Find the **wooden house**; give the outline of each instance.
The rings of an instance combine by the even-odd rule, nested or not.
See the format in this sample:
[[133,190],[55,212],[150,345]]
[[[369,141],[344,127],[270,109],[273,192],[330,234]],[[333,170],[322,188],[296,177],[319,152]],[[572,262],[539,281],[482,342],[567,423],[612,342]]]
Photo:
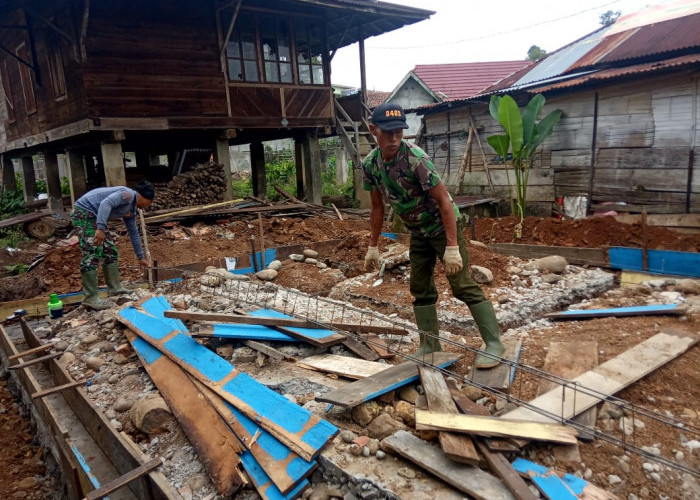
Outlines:
[[556,51],[534,65],[514,74],[476,97],[419,108],[424,124],[423,145],[445,178],[452,192],[480,196],[493,196],[504,200],[503,211],[509,212],[508,172],[486,140],[489,135],[504,133],[490,115],[488,105],[491,94],[510,94],[522,105],[539,92],[547,98],[541,117],[556,107],[563,111],[562,119],[537,153],[534,167],[530,172],[527,195],[529,214],[550,215],[557,200],[569,197],[584,200],[588,211],[611,210],[665,214],[700,214],[700,176],[697,150],[700,139],[700,17],[696,2],[680,2],[682,8],[643,12],[622,17],[614,26],[601,29]]
[[167,181],[184,154],[191,150],[210,154],[227,167],[229,145],[250,143],[255,193],[265,193],[264,141],[292,137],[296,145],[299,186],[309,201],[320,202],[320,175],[318,139],[335,133],[337,108],[331,85],[330,62],[337,49],[359,41],[360,66],[364,83],[364,39],[429,18],[431,11],[369,0],[153,0],[146,2],[115,0],[110,2],[82,0],[4,0],[0,5],[0,77],[2,100],[0,107],[0,147],[5,188],[14,186],[12,159],[21,162],[26,199],[35,197],[33,155],[44,155],[50,206],[60,209],[60,186],[57,157],[65,154],[73,199],[91,187],[131,184],[143,177],[153,181]]

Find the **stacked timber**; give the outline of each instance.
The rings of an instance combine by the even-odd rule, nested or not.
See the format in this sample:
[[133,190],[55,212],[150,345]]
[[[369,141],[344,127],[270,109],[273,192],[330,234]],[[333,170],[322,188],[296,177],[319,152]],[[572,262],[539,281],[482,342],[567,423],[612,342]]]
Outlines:
[[226,190],[226,180],[223,165],[213,162],[208,162],[203,164],[197,164],[192,170],[176,176],[163,188],[157,190],[155,198],[151,206],[151,210],[167,209],[199,205],[206,205],[222,201]]

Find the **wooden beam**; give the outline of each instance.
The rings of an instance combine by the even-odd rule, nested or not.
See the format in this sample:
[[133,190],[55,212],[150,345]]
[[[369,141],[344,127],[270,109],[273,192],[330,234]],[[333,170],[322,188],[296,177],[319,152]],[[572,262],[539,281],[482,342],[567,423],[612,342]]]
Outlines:
[[358,380],[374,375],[390,367],[391,365],[344,356],[329,354],[322,354],[313,356],[307,357],[297,362],[297,366],[311,370],[335,374],[347,378]]
[[103,485],[97,489],[90,492],[86,495],[84,500],[95,500],[100,499],[125,486],[132,481],[147,474],[151,471],[159,467],[165,462],[161,457],[156,457],[116,479]]
[[53,344],[47,343],[39,346],[35,348],[29,349],[10,356],[9,356],[7,360],[11,362],[23,357],[45,351],[53,347]]
[[274,359],[279,360],[289,360],[296,361],[295,357],[289,356],[274,348],[258,342],[251,340],[246,340],[244,343],[245,345],[266,355]]
[[55,352],[41,357],[35,358],[31,360],[21,363],[14,365],[10,365],[8,369],[15,370],[27,367],[36,364],[49,361],[49,360],[53,359],[62,355],[62,352]]
[[[419,366],[421,383],[425,391],[428,407],[432,411],[457,414],[458,410],[451,396],[442,374],[436,370],[425,366]],[[473,442],[469,436],[441,430],[438,435],[439,441],[446,457],[457,462],[475,465],[479,465],[480,459]]]
[[493,417],[487,417],[441,413],[416,409],[415,413],[417,430],[444,430],[458,432],[464,432],[489,437],[493,436],[519,438],[569,444],[575,443],[578,431],[574,428],[559,424],[531,422]]
[[31,394],[31,399],[36,399],[44,397],[48,395],[68,389],[74,387],[82,386],[87,384],[88,379],[81,380],[72,382],[40,391]]
[[497,253],[505,255],[510,255],[526,259],[540,258],[552,255],[559,255],[565,258],[570,264],[583,265],[589,265],[599,267],[609,267],[609,263],[606,250],[599,248],[579,248],[555,246],[546,246],[502,243],[486,245],[488,248]]
[[349,337],[341,344],[355,354],[368,361],[377,361],[381,357],[375,352],[369,348],[363,343],[351,337]]

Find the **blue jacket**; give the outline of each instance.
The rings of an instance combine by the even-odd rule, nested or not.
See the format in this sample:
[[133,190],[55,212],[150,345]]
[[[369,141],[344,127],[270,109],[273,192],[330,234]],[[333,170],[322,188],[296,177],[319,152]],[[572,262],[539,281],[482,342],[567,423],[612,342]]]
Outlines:
[[107,220],[120,218],[124,220],[135,254],[139,260],[145,258],[140,237],[136,224],[136,192],[128,187],[106,187],[93,189],[74,202],[76,206],[96,216],[96,225],[98,229],[107,230]]

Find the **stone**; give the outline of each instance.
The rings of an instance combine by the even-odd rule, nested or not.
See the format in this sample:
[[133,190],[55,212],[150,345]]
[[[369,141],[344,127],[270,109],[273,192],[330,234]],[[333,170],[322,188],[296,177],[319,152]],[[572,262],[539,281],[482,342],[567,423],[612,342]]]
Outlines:
[[681,292],[685,294],[700,295],[700,280],[694,279],[681,279],[677,281],[676,286],[679,288]]
[[270,281],[274,280],[277,276],[278,275],[277,271],[276,271],[272,269],[267,269],[254,273],[256,277],[264,281]]
[[81,341],[81,343],[85,345],[89,345],[96,342],[100,340],[99,336],[98,336],[94,334],[89,334],[84,337]]
[[279,260],[273,260],[272,263],[271,261],[267,267],[267,268],[272,270],[279,271],[282,267],[282,262]]
[[318,257],[319,255],[320,254],[316,251],[311,249],[304,249],[303,252],[304,257],[308,258],[312,258],[314,259]]
[[199,277],[199,281],[201,285],[212,287],[216,287],[220,286],[222,282],[222,278],[219,276],[208,274],[204,274]]
[[374,419],[367,428],[368,434],[371,437],[380,440],[389,436],[399,430],[407,430],[406,426],[391,417],[390,415],[383,413]]
[[118,353],[116,355],[115,353],[113,360],[115,364],[119,365],[123,365],[127,363],[128,359],[125,355]]
[[387,457],[385,452],[381,450],[377,450],[376,454],[376,458],[379,460],[382,460]]
[[469,240],[469,243],[473,246],[483,248],[488,248],[486,244],[480,241],[476,240]]
[[565,272],[568,262],[564,257],[555,255],[548,256],[533,260],[529,263],[527,267],[542,272],[547,271],[550,273],[560,274]]
[[487,284],[493,282],[493,273],[489,269],[482,266],[473,265],[470,267],[471,271],[472,277],[476,283],[483,284]]
[[398,397],[402,400],[414,405],[419,395],[418,391],[412,386],[402,386],[398,391]]
[[96,372],[100,370],[101,367],[105,365],[106,361],[103,359],[95,356],[87,358],[85,362],[85,363],[88,368]]
[[405,401],[399,401],[395,406],[395,416],[399,418],[407,425],[411,427],[415,427],[415,411],[414,406],[409,403]]
[[305,256],[301,254],[290,254],[288,258],[293,261],[298,262],[302,262],[305,260]]
[[522,269],[518,267],[514,266],[511,265],[506,268],[506,270],[509,274],[513,275],[517,275],[521,273],[522,271]]
[[344,443],[352,443],[355,438],[355,433],[349,430],[344,430],[340,432],[340,437]]
[[71,364],[75,361],[76,357],[72,352],[65,352],[59,357],[58,362],[59,366],[60,366],[65,369]]
[[482,390],[472,385],[467,384],[459,391],[464,395],[472,401],[477,401],[483,397]]
[[613,474],[609,474],[607,479],[609,484],[614,485],[616,485],[622,483],[622,479],[618,476]]
[[562,280],[562,277],[556,274],[552,273],[546,273],[541,276],[541,280],[545,283],[549,284],[553,284],[558,282]]
[[318,264],[318,260],[314,258],[306,258],[304,261],[305,263],[310,265],[314,265]]
[[224,344],[217,347],[216,346],[216,351],[217,355],[225,359],[229,359],[233,356],[234,350],[232,345],[230,344]]
[[257,355],[257,351],[249,347],[245,346],[234,349],[231,359],[236,362],[241,363],[251,363],[256,361]]
[[351,412],[353,420],[357,423],[362,426],[367,426],[374,419],[379,415],[380,409],[379,405],[375,401],[370,401],[359,405],[354,407]]
[[172,417],[172,413],[166,403],[160,395],[156,394],[151,394],[143,398],[137,400],[131,408],[129,412],[130,419],[134,426],[141,431],[148,434],[164,430]]

